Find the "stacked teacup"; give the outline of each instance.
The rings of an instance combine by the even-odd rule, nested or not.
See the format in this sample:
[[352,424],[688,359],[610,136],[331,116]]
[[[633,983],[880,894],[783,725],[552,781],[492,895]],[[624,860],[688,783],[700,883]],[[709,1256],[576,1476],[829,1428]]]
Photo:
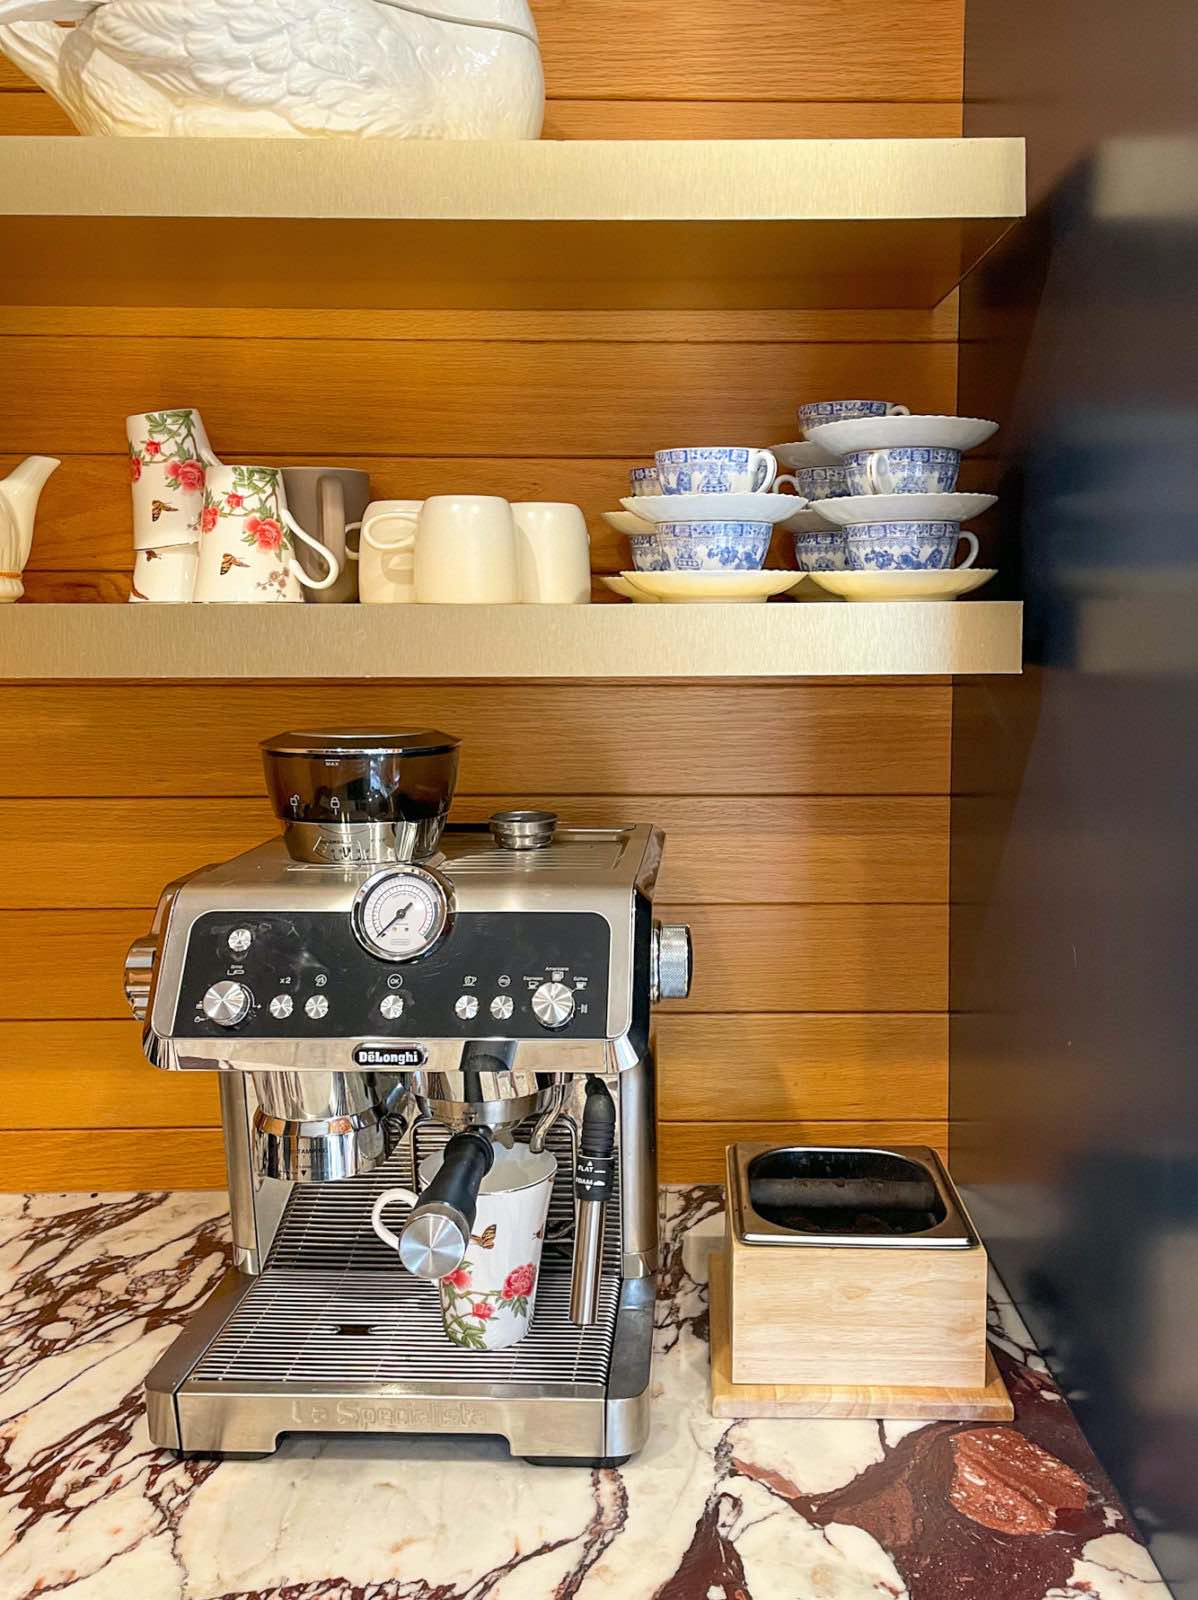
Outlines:
[[674,571],[711,574],[758,571],[763,567],[774,526],[794,513],[801,503],[776,493],[782,482],[795,482],[791,477],[779,478],[777,460],[771,451],[751,446],[693,446],[661,450],[656,454],[654,467],[633,468],[630,477],[633,494],[622,501],[627,512],[643,521],[644,528],[628,527],[634,570],[646,572]]
[[931,572],[952,569],[962,540],[970,546],[961,568],[971,567],[978,556],[978,539],[959,525],[994,504],[995,496],[955,492],[962,453],[989,438],[998,424],[974,418],[911,415],[905,407],[881,400],[816,402],[798,409],[806,446],[828,458],[828,464],[812,464],[795,475],[825,527],[796,534],[796,557],[801,570],[812,572]]

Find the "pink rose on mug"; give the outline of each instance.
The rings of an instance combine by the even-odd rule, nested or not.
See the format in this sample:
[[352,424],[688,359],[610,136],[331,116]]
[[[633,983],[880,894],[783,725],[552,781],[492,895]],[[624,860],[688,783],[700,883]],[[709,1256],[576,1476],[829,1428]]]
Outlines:
[[202,510],[200,522],[200,528],[203,533],[210,533],[216,528],[219,517],[218,508],[214,505],[206,505]]
[[245,542],[255,544],[260,550],[273,551],[280,549],[283,538],[283,526],[276,518],[252,516],[247,518],[245,523],[247,535]]
[[203,464],[195,460],[173,460],[166,466],[166,476],[169,482],[186,491],[197,491],[204,489],[206,473]]

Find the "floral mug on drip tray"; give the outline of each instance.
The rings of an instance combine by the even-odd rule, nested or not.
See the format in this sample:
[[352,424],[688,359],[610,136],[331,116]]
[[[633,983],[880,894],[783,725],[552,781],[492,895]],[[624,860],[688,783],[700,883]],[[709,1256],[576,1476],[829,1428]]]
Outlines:
[[[518,1142],[509,1150],[496,1143],[494,1164],[481,1183],[468,1249],[459,1267],[435,1283],[441,1300],[441,1321],[447,1339],[466,1350],[499,1351],[517,1343],[528,1331],[534,1311],[546,1220],[558,1163],[548,1151],[536,1154]],[[416,1205],[418,1196],[410,1190],[395,1188],[380,1193],[373,1207],[372,1225],[378,1237],[398,1253],[399,1239],[382,1221],[383,1212],[392,1204]],[[442,1163],[440,1151],[420,1163],[420,1188],[426,1189]]]
[[[303,586],[319,589],[329,588],[340,575],[340,564],[332,552],[300,528],[287,509],[281,469],[272,467],[217,465],[208,468],[199,520],[200,550],[193,598],[204,603],[302,602]],[[309,578],[295,555],[294,539],[299,539],[319,554],[328,568],[325,578]]]

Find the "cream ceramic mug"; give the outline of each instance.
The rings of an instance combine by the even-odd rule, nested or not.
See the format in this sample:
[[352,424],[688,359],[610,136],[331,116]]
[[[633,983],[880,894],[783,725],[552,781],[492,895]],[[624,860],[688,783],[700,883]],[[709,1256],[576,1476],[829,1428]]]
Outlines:
[[428,498],[418,513],[396,514],[394,526],[407,530],[384,542],[376,530],[363,527],[361,543],[383,553],[414,549],[414,582],[416,601],[423,603],[456,604],[512,604],[520,599],[515,527],[510,504],[500,497],[469,495],[441,495]]
[[579,506],[569,503],[525,502],[511,505],[517,536],[517,559],[521,600],[527,603],[556,604],[578,604],[591,602],[590,544],[585,518]]
[[[527,1332],[534,1310],[544,1232],[557,1163],[548,1150],[537,1155],[520,1143],[508,1150],[496,1143],[494,1164],[481,1183],[467,1254],[457,1269],[435,1283],[440,1292],[442,1321],[447,1338],[465,1349],[500,1350],[517,1343]],[[408,1189],[383,1190],[374,1203],[371,1220],[376,1235],[398,1253],[399,1239],[382,1221],[384,1211],[393,1204],[415,1205],[418,1196]],[[421,1189],[426,1189],[442,1163],[441,1152],[420,1163]]]
[[360,601],[367,604],[410,603],[416,600],[414,580],[414,547],[407,537],[414,518],[418,518],[424,502],[416,499],[374,500],[367,507],[360,524],[348,524],[347,531],[361,527],[358,551],[347,551],[350,559],[358,561],[358,592]]
[[187,603],[193,600],[198,560],[198,543],[186,543],[157,548],[137,549],[135,556],[130,601],[134,603]]
[[[200,521],[199,555],[193,599],[203,603],[248,603],[303,602],[303,587],[325,588],[336,582],[341,566],[334,555],[302,529],[287,510],[281,470],[272,466],[209,466]],[[321,555],[328,570],[324,579],[311,579],[301,568],[293,547],[297,538]]]

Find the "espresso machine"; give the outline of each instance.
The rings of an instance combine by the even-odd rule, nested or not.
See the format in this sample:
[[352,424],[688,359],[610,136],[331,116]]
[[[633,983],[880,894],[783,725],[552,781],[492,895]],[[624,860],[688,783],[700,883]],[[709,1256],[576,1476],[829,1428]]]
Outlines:
[[[218,1073],[234,1247],[233,1267],[146,1379],[150,1434],[155,1444],[190,1453],[265,1454],[291,1432],[498,1434],[515,1454],[544,1462],[609,1463],[628,1458],[646,1439],[658,1231],[651,1003],[689,992],[690,932],[655,922],[650,905],[663,843],[655,828],[566,829],[547,811],[504,811],[483,827],[446,825],[458,764],[458,741],[440,732],[289,732],[262,743],[266,780],[283,835],[165,888],[150,933],[129,950],[125,989],[154,1067]],[[496,1150],[517,1141],[557,1157],[531,1330],[508,1350],[459,1349],[444,1336],[436,1280],[456,1270],[470,1242],[478,1191]],[[370,1226],[375,1198],[396,1186],[417,1191],[400,1218],[399,1255]],[[420,1164],[440,1152],[437,1175],[420,1191]]]

